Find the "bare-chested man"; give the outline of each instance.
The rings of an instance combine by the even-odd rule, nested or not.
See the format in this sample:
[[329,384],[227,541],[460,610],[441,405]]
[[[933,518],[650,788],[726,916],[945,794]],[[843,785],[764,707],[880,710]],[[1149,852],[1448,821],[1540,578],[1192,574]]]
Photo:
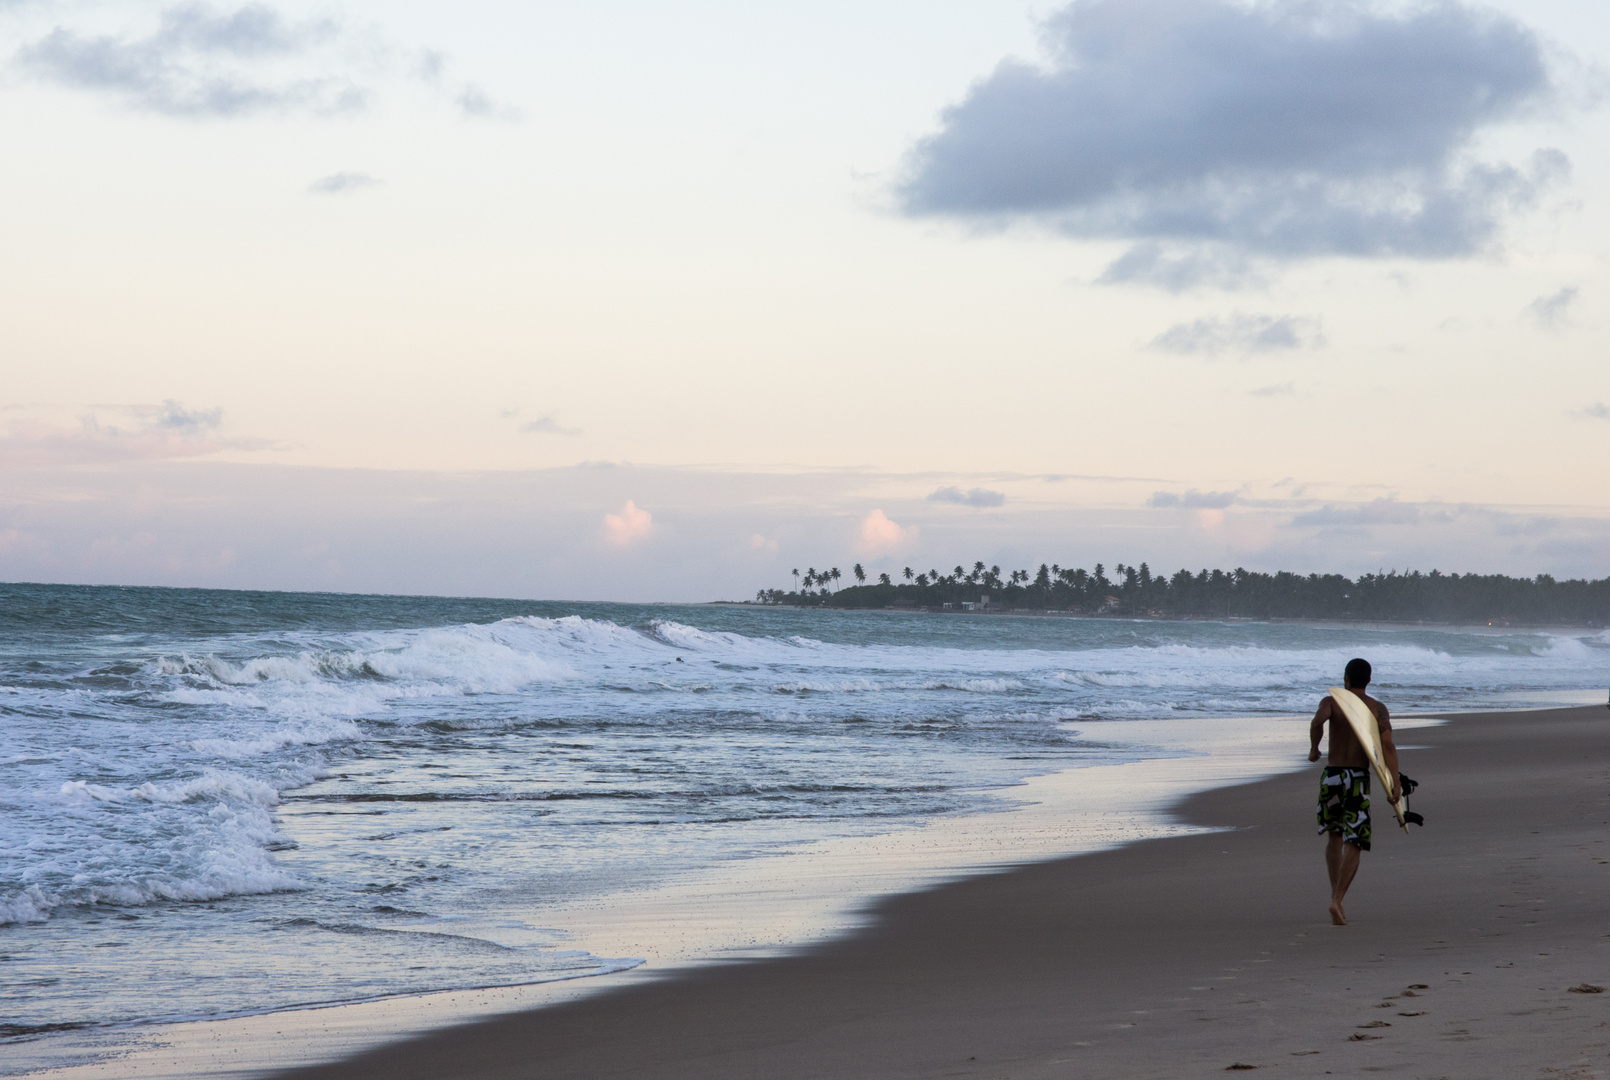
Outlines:
[[[1333,698],[1327,695],[1321,702],[1310,726],[1310,761],[1320,760],[1319,746],[1327,722],[1331,720],[1328,762],[1321,780],[1318,813],[1319,832],[1328,834],[1326,857],[1332,891],[1329,913],[1334,925],[1347,925],[1342,901],[1359,867],[1361,852],[1371,849],[1371,827],[1369,815],[1370,766],[1364,749]],[[1345,667],[1344,686],[1367,704],[1379,723],[1384,761],[1388,774],[1394,778],[1390,801],[1396,803],[1401,791],[1398,756],[1392,735],[1389,712],[1382,703],[1365,693],[1372,674],[1368,661],[1353,658]]]

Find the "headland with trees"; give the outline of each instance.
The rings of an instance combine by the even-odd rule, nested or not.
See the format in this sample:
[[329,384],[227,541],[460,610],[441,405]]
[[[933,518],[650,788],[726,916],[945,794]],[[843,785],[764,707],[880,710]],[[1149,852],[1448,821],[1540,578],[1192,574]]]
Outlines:
[[947,570],[902,568],[897,577],[885,572],[871,578],[859,562],[849,572],[854,584],[839,588],[844,576],[838,568],[793,570],[794,590],[764,589],[756,594],[756,603],[802,607],[987,612],[1056,613],[1088,616],[1337,620],[1604,627],[1610,624],[1610,580],[1558,579],[1542,573],[1533,578],[1416,571],[1371,573],[1352,578],[1336,574],[1181,569],[1170,576],[1152,573],[1147,564],[1113,566],[1111,577],[1099,562],[1092,571],[1042,563],[1036,571],[1012,570],[978,561]]

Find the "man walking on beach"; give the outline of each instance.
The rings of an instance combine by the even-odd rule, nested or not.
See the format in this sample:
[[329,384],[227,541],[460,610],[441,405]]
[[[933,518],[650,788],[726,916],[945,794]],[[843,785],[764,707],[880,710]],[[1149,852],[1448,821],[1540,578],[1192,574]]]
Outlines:
[[[1320,760],[1319,744],[1328,721],[1330,725],[1328,764],[1322,775],[1317,816],[1320,833],[1328,833],[1326,857],[1332,891],[1329,913],[1334,925],[1347,925],[1342,901],[1359,867],[1361,852],[1371,849],[1371,826],[1369,814],[1370,765],[1363,746],[1334,699],[1328,695],[1321,702],[1310,726],[1310,761]],[[1394,782],[1388,799],[1395,804],[1400,793],[1399,765],[1387,708],[1365,692],[1372,676],[1371,665],[1364,659],[1353,659],[1345,667],[1344,687],[1358,696],[1370,709],[1378,722],[1384,763]]]

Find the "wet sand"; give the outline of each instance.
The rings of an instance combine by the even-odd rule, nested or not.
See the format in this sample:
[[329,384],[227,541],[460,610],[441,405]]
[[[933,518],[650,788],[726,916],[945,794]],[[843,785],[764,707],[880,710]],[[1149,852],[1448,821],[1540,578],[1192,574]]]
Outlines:
[[1413,802],[1429,824],[1409,834],[1380,827],[1348,900],[1349,927],[1329,926],[1321,841],[1313,827],[1314,771],[1192,796],[1179,809],[1185,821],[1233,830],[1147,841],[1120,849],[1006,870],[880,901],[866,928],[793,956],[695,969],[539,1010],[503,1016],[372,1049],[342,1062],[282,1073],[285,1078],[722,1077],[1216,1077],[1247,1066],[1299,1077],[1379,1072],[1416,1077],[1610,1076],[1610,994],[1591,990],[1610,985],[1610,711],[1601,707],[1461,716],[1446,726],[1403,733],[1403,768],[1423,783]]

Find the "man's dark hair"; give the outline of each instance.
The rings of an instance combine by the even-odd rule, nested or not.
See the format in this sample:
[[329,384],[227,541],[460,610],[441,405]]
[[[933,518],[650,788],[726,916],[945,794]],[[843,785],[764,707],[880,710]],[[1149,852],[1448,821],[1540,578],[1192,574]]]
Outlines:
[[1344,673],[1345,679],[1352,688],[1363,689],[1367,687],[1371,680],[1372,670],[1369,662],[1361,658],[1354,658],[1347,663]]

